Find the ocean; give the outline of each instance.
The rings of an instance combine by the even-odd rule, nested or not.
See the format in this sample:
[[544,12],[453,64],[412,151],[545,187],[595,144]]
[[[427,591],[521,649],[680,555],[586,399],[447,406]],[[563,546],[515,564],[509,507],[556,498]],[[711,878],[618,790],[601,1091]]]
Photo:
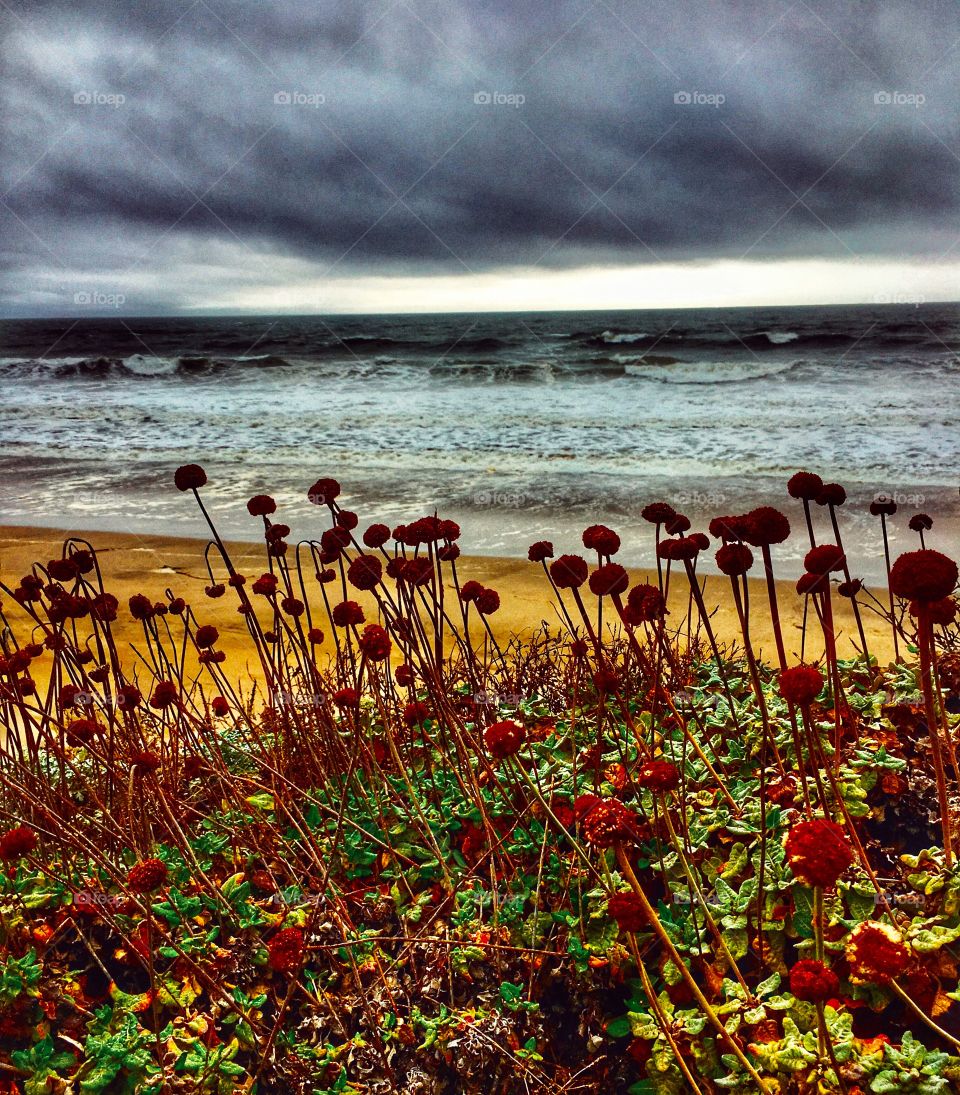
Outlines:
[[[651,500],[665,499],[703,528],[709,516],[771,503],[785,508],[799,530],[803,512],[784,493],[790,473],[804,467],[845,485],[851,498],[841,514],[851,556],[860,551],[867,578],[881,572],[876,522],[865,509],[878,492],[897,499],[901,513],[893,520],[895,549],[915,546],[906,518],[923,509],[938,521],[927,542],[956,545],[960,516],[960,304],[398,316],[121,317],[0,322],[0,519],[6,523],[203,536],[204,528],[191,500],[173,489],[172,472],[182,462],[202,462],[211,480],[206,496],[223,532],[239,539],[259,534],[243,503],[254,492],[274,493],[295,533],[316,535],[322,517],[304,498],[318,476],[334,476],[344,485],[343,501],[365,520],[396,522],[437,510],[463,524],[465,551],[520,556],[541,537],[574,548],[583,525],[601,520],[622,532],[625,563],[651,563],[651,538],[639,512]],[[800,537],[782,553],[796,572],[803,549]]]

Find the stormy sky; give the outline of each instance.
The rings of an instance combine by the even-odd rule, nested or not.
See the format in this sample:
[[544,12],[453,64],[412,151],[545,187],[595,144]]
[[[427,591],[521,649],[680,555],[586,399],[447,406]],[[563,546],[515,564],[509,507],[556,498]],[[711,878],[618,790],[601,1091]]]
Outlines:
[[248,0],[41,2],[0,6],[3,41],[2,276],[0,308],[7,315],[68,315],[80,311],[400,311],[479,307],[688,304],[899,299],[955,299],[960,281],[960,9],[955,1],[617,0],[505,3],[500,0]]

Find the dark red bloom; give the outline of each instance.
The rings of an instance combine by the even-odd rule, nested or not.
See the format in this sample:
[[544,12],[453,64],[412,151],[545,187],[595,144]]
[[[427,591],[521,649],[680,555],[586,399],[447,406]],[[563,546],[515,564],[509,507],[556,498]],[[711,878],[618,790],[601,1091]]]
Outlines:
[[781,694],[788,702],[801,707],[808,705],[820,694],[824,683],[823,677],[819,669],[814,666],[800,664],[783,670],[780,675],[779,688]]
[[708,526],[708,532],[712,537],[726,541],[738,541],[746,538],[747,525],[745,517],[732,515],[725,515],[712,518]]
[[528,559],[532,562],[542,562],[548,559],[553,558],[554,554],[553,544],[548,541],[538,541],[530,546],[528,550]]
[[430,709],[426,703],[419,701],[413,701],[405,705],[403,713],[404,722],[409,726],[419,725],[430,717]]
[[921,612],[925,611],[927,619],[934,625],[948,626],[957,617],[958,607],[956,599],[952,597],[947,597],[936,601],[926,602],[914,601],[910,603],[910,614],[915,617],[919,617]]
[[219,717],[223,717],[227,715],[230,709],[228,701],[223,696],[215,696],[211,702],[211,707],[214,714]]
[[382,579],[382,565],[380,559],[371,555],[362,555],[353,559],[347,569],[347,579],[355,588],[363,590],[373,590]]
[[394,676],[396,683],[402,687],[411,687],[414,682],[414,674],[412,669],[408,664],[404,663],[396,667],[394,671]]
[[647,924],[647,917],[641,899],[633,891],[612,893],[608,900],[607,911],[611,918],[615,920],[621,930],[631,932],[641,931]]
[[704,551],[709,549],[710,545],[710,541],[708,536],[701,532],[694,532],[689,538],[696,544],[699,551]]
[[316,627],[311,627],[307,633],[308,642],[314,645],[322,644],[324,639],[324,635],[321,629]]
[[767,506],[754,509],[744,517],[744,540],[754,546],[759,547],[782,543],[790,536],[790,524],[785,514],[772,507]]
[[870,504],[869,509],[871,515],[878,516],[882,515],[891,516],[897,512],[897,504],[884,495],[878,495],[876,499]]
[[861,922],[851,933],[846,943],[846,957],[850,970],[850,980],[856,983],[866,983],[883,984],[905,972],[911,962],[911,955],[900,933],[892,927],[876,921]]
[[387,525],[380,523],[376,523],[369,526],[363,534],[363,542],[365,546],[374,549],[382,547],[390,538],[390,531]]
[[621,544],[620,536],[613,530],[603,525],[598,525],[589,526],[582,534],[582,540],[584,547],[588,550],[594,550],[602,556],[611,556],[619,551]]
[[304,952],[304,934],[302,930],[295,927],[281,929],[268,941],[267,948],[269,957],[268,962],[270,968],[278,972],[289,973],[296,971],[302,963]]
[[226,591],[225,585],[221,583],[215,583],[205,588],[205,594],[212,599],[218,598],[224,595]]
[[853,599],[863,588],[863,584],[861,580],[857,579],[853,579],[848,582],[844,581],[837,586],[837,591],[840,596]]
[[495,613],[500,607],[500,597],[496,590],[489,588],[484,588],[476,598],[475,603],[477,609],[480,614],[486,616]]
[[283,611],[292,616],[297,617],[301,615],[305,612],[305,603],[297,597],[287,596],[281,599],[280,605]]
[[469,603],[475,601],[483,591],[484,587],[478,582],[474,580],[468,580],[461,585],[460,594],[460,599],[465,603]]
[[698,542],[691,537],[680,537],[678,538],[661,540],[657,548],[657,553],[660,558],[673,561],[691,561],[699,554],[700,546]]
[[159,681],[150,700],[150,705],[156,709],[162,709],[171,705],[177,702],[179,698],[179,692],[177,686],[174,682],[166,680]]
[[122,709],[129,711],[137,707],[141,704],[143,696],[135,684],[126,684],[117,689],[117,706]]
[[839,979],[835,973],[821,962],[813,959],[801,959],[794,964],[790,971],[789,980],[791,993],[799,1000],[817,1003],[836,997],[839,991]]
[[826,819],[812,819],[799,822],[791,828],[784,841],[787,861],[796,877],[810,886],[832,887],[854,861],[854,854],[842,826]]
[[100,593],[95,596],[91,603],[91,616],[95,619],[104,622],[111,622],[117,619],[119,601],[112,593]]
[[30,854],[34,851],[38,843],[38,839],[35,833],[24,825],[7,830],[0,838],[0,860],[10,862]]
[[209,624],[198,627],[195,634],[195,642],[197,647],[202,649],[212,647],[219,637],[219,630],[214,626]]
[[599,568],[590,575],[589,582],[589,588],[597,597],[621,595],[629,588],[629,577],[624,567],[616,563],[607,563]]
[[335,521],[336,525],[346,530],[350,531],[356,528],[359,522],[359,517],[354,511],[340,510],[335,517]]
[[680,774],[675,765],[667,761],[654,759],[646,762],[638,769],[634,778],[637,785],[662,793],[672,790],[679,786]]
[[103,729],[95,719],[87,718],[82,718],[73,721],[67,725],[65,732],[68,743],[72,745],[81,745],[90,742]]
[[364,622],[365,617],[361,607],[356,601],[346,600],[334,606],[332,613],[333,623],[339,627],[355,626]]
[[68,558],[49,560],[46,568],[51,578],[59,582],[64,582],[74,580],[78,575],[78,571],[73,561]]
[[586,814],[582,820],[582,830],[586,841],[599,848],[607,848],[618,842],[632,839],[637,835],[639,820],[635,813],[618,800],[614,799],[599,800]]
[[620,679],[618,673],[610,667],[600,667],[593,675],[593,683],[598,693],[606,695],[617,692],[620,686]]
[[805,554],[804,563],[806,571],[818,575],[825,575],[835,571],[841,571],[845,563],[845,555],[842,548],[837,545],[825,544],[813,548]]
[[716,562],[719,570],[729,576],[737,576],[745,574],[752,567],[754,559],[749,547],[740,543],[726,543],[716,551]]
[[375,624],[369,624],[364,629],[359,639],[358,643],[361,651],[368,660],[376,662],[382,661],[389,657],[392,647],[391,641],[387,632],[382,626]]
[[957,564],[942,553],[929,549],[925,549],[903,554],[894,563],[890,573],[890,588],[893,593],[906,599],[922,602],[938,601],[949,596],[957,585],[958,573]]
[[279,583],[277,576],[271,573],[265,573],[255,580],[251,588],[253,593],[264,596],[270,596],[276,593]]
[[320,542],[322,551],[330,562],[339,557],[350,543],[350,535],[348,531],[338,526],[334,526],[325,530],[321,535]]
[[589,568],[587,563],[580,555],[564,554],[553,561],[549,567],[551,577],[558,588],[578,588],[583,585],[587,578]]
[[198,489],[206,484],[208,478],[203,468],[196,464],[189,464],[179,467],[175,472],[174,479],[176,488],[181,491],[194,490]]
[[146,894],[151,893],[162,887],[166,883],[168,876],[168,868],[159,858],[149,858],[135,864],[128,873],[127,880],[127,886],[134,893]]
[[253,516],[266,516],[275,512],[277,507],[274,499],[268,495],[256,495],[249,500],[247,504],[248,512]]
[[908,527],[913,531],[919,532],[931,530],[933,526],[933,521],[931,517],[923,512],[912,515],[908,522]]
[[656,502],[646,505],[641,512],[642,518],[651,524],[662,525],[676,514],[674,507],[667,503],[663,502]]
[[307,497],[311,503],[319,505],[331,505],[339,495],[341,491],[340,483],[331,478],[321,478],[316,481],[308,492]]
[[448,543],[438,548],[437,553],[437,558],[442,562],[452,562],[459,558],[461,553],[458,545],[454,543]]
[[130,612],[134,619],[142,621],[150,619],[154,614],[154,606],[150,599],[144,594],[135,594],[129,598],[129,606]]
[[398,580],[402,581],[412,586],[421,586],[429,583],[434,573],[433,564],[429,557],[424,555],[413,559],[401,560],[397,575]]
[[845,488],[841,484],[835,483],[825,483],[815,498],[816,503],[822,506],[826,505],[836,507],[844,504],[847,496]]
[[178,597],[170,601],[168,608],[170,614],[178,616],[183,614],[186,608],[186,603],[184,599]]
[[796,589],[798,594],[803,595],[807,595],[824,592],[829,586],[829,573],[804,573],[796,583]]
[[665,531],[672,536],[679,535],[687,532],[691,526],[691,522],[689,518],[682,514],[676,513],[664,523]]
[[334,691],[331,698],[334,704],[341,709],[355,708],[359,701],[359,694],[356,689],[348,687]]
[[523,725],[511,720],[491,724],[484,732],[485,743],[491,755],[498,759],[504,759],[517,753],[524,743],[526,733]]
[[814,501],[824,486],[820,476],[810,472],[800,471],[793,475],[788,482],[787,489],[790,496],[799,500]]
[[635,625],[645,622],[650,622],[663,618],[666,612],[665,601],[658,587],[647,583],[641,583],[630,589],[624,614],[625,622]]

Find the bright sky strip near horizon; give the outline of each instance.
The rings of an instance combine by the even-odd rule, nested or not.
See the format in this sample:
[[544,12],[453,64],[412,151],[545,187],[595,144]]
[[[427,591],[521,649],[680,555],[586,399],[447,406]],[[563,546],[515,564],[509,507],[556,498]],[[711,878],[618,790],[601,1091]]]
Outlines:
[[24,10],[1,4],[5,157],[0,168],[0,314],[11,316],[223,312],[389,312],[674,307],[951,300],[960,296],[960,66],[960,8],[951,0],[852,5],[835,0],[751,0],[704,5],[690,0],[562,0],[521,5],[457,0],[381,0],[349,5],[301,0],[161,0],[130,6],[99,0],[42,0]]

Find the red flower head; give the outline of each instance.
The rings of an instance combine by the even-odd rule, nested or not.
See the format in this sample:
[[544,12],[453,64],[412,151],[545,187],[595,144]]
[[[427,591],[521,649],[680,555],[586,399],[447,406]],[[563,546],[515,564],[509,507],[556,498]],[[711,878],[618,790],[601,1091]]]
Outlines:
[[612,893],[608,900],[607,910],[610,917],[615,920],[621,930],[629,932],[641,931],[647,924],[647,919],[641,899],[633,891]]
[[890,573],[890,588],[893,593],[906,599],[927,603],[942,600],[952,593],[957,583],[958,575],[958,565],[942,553],[929,549],[904,553],[895,562]]
[[345,510],[341,510],[336,514],[335,521],[336,525],[348,531],[355,529],[359,522],[358,515],[354,512]]
[[248,512],[253,516],[266,516],[275,512],[277,507],[274,499],[268,495],[256,495],[249,500],[247,504]]
[[484,732],[484,741],[491,755],[498,759],[504,759],[517,753],[523,745],[526,735],[525,729],[522,724],[511,720],[507,720],[490,725]]
[[928,602],[920,602],[914,601],[910,603],[910,614],[915,617],[919,617],[924,610],[931,624],[946,626],[953,622],[957,615],[958,609],[957,601],[952,597],[947,597],[936,601]]
[[171,705],[177,702],[179,698],[179,692],[176,684],[171,681],[166,680],[162,680],[158,682],[150,701],[150,705],[156,709],[162,709]]
[[127,886],[133,893],[148,894],[154,892],[166,884],[168,877],[168,868],[159,858],[149,858],[135,864],[128,873],[127,880]]
[[132,684],[127,684],[120,687],[117,691],[117,706],[124,710],[132,710],[140,705],[143,697],[136,685]]
[[824,592],[829,586],[829,575],[825,573],[804,573],[796,583],[796,589],[798,594],[803,595],[807,595]]
[[359,640],[359,647],[368,660],[376,662],[382,661],[389,657],[392,647],[391,641],[387,632],[382,626],[375,624],[369,624],[364,629]]
[[221,583],[215,583],[205,587],[205,594],[212,599],[218,598],[224,595],[226,591],[225,585]]
[[283,611],[292,616],[297,617],[301,615],[305,612],[305,605],[303,601],[295,597],[287,596],[282,599],[280,603]]
[[791,828],[784,841],[784,846],[787,860],[795,876],[810,886],[832,887],[854,860],[854,855],[843,828],[834,822],[826,819],[814,819],[799,822]]
[[196,629],[195,638],[195,642],[197,647],[202,649],[211,647],[215,644],[219,637],[219,631],[214,625],[202,625]]
[[73,721],[67,725],[65,732],[68,743],[72,745],[81,745],[90,742],[103,729],[95,719],[82,718]]
[[228,701],[223,696],[215,696],[211,702],[211,706],[214,716],[223,717],[228,714],[230,709]]
[[874,516],[893,516],[897,511],[897,504],[885,495],[881,494],[876,497],[869,507],[870,514]]
[[817,1003],[836,997],[839,991],[839,979],[835,973],[818,960],[801,959],[791,968],[789,977],[790,991],[799,1000]]
[[332,701],[339,709],[347,709],[355,707],[359,701],[359,694],[355,689],[347,687],[336,691],[332,695]]
[[278,972],[289,973],[296,971],[301,964],[304,952],[304,934],[302,930],[295,927],[281,929],[271,938],[267,945],[268,955],[268,963],[270,968]]
[[709,549],[710,545],[710,540],[708,536],[701,532],[695,532],[689,537],[697,546],[699,551],[704,551]]
[[402,687],[411,687],[414,682],[414,674],[412,669],[408,664],[404,663],[396,667],[394,674],[395,682]]
[[196,464],[190,464],[179,467],[175,472],[174,479],[176,488],[182,492],[198,489],[206,484],[208,478],[203,468]]
[[459,539],[461,535],[461,529],[458,523],[449,519],[444,519],[439,522],[439,530],[442,538],[451,543]]
[[397,572],[397,579],[413,586],[421,586],[429,583],[433,575],[433,564],[428,556],[421,556],[417,558],[402,560]]
[[823,487],[823,482],[820,476],[810,472],[800,471],[793,475],[788,482],[787,486],[788,494],[792,497],[799,500],[812,501],[816,499]]
[[589,588],[597,597],[620,595],[627,591],[629,584],[629,577],[626,570],[620,565],[615,563],[607,563],[592,573],[589,580]]
[[353,559],[349,565],[347,572],[348,581],[356,588],[362,590],[373,590],[382,579],[382,564],[377,557],[370,555],[362,555]]
[[279,585],[279,580],[276,575],[269,573],[265,573],[253,582],[251,589],[254,594],[266,596],[271,596],[275,594]]
[[644,763],[638,770],[634,778],[638,786],[647,788],[656,792],[665,793],[678,787],[680,780],[680,774],[676,766],[669,762],[661,760],[651,760]]
[[913,531],[919,532],[931,530],[933,526],[933,522],[931,517],[923,512],[912,515],[908,522],[908,527]]
[[675,516],[676,512],[674,508],[670,504],[663,502],[656,502],[646,505],[641,512],[641,517],[649,523],[657,525],[662,525]]
[[484,588],[476,598],[475,602],[478,612],[483,616],[491,615],[500,609],[500,597],[496,590],[489,588]]
[[91,603],[91,614],[93,618],[105,622],[110,622],[116,620],[119,604],[118,600],[113,594],[107,593],[101,593],[96,595]]
[[607,848],[618,842],[634,839],[638,830],[638,819],[635,813],[617,799],[604,799],[594,804],[582,819],[582,830],[586,841],[599,848]]
[[887,925],[876,921],[865,921],[857,926],[848,937],[846,948],[846,957],[850,970],[850,980],[856,983],[868,983],[883,984],[903,973],[909,965],[911,956],[899,932]]
[[365,546],[374,549],[382,547],[390,538],[390,530],[387,525],[380,523],[376,523],[369,526],[365,531],[362,538]]
[[861,580],[857,579],[853,579],[848,582],[843,582],[838,585],[837,590],[838,594],[843,597],[852,599],[862,590],[863,584]]
[[553,558],[554,554],[553,544],[548,541],[538,541],[530,546],[528,550],[528,559],[532,562],[543,562],[547,559]]
[[719,571],[731,577],[745,574],[752,567],[754,559],[749,547],[740,543],[726,543],[716,551],[716,561]]
[[38,842],[36,834],[30,829],[25,826],[20,826],[6,831],[0,838],[0,860],[11,862],[30,854],[35,850]]
[[620,688],[620,679],[618,673],[613,669],[609,667],[601,667],[593,675],[593,683],[598,693],[605,695],[614,693]]
[[814,666],[800,664],[786,669],[781,672],[779,686],[781,695],[790,703],[802,707],[809,705],[820,693],[823,687],[823,677],[819,669]]
[[461,554],[459,546],[454,543],[447,543],[438,549],[437,554],[438,559],[442,562],[454,562]]
[[323,643],[324,639],[324,635],[321,629],[317,627],[311,627],[307,633],[308,642],[313,645],[319,645]]
[[754,509],[743,519],[745,525],[743,539],[752,545],[758,547],[767,546],[784,542],[790,536],[790,522],[782,512],[772,507],[766,506]]
[[143,594],[134,594],[129,600],[129,607],[132,617],[137,620],[144,621],[151,618],[154,614],[154,608],[153,604],[147,596]]
[[430,716],[430,709],[426,703],[419,701],[413,701],[405,705],[403,713],[403,718],[406,725],[410,727],[421,724]]
[[348,531],[338,526],[326,529],[321,535],[320,542],[322,552],[332,561],[339,557],[350,542],[350,535]]
[[464,582],[460,590],[460,598],[462,602],[466,603],[475,602],[485,588],[478,582],[474,580],[469,580]]
[[365,617],[361,607],[356,601],[346,600],[333,607],[332,616],[333,622],[336,626],[345,628],[352,625],[356,626],[364,622]]
[[823,506],[840,506],[845,503],[847,496],[845,488],[841,485],[837,483],[825,483],[815,498],[817,504]]
[[666,539],[659,542],[657,549],[657,553],[660,558],[673,561],[690,561],[696,558],[700,550],[700,544],[692,537],[682,537],[675,539]]
[[49,561],[46,568],[51,578],[59,582],[66,582],[75,579],[79,573],[73,560],[69,558],[61,558]]
[[618,534],[606,526],[597,524],[589,527],[582,533],[582,540],[584,547],[588,550],[595,550],[599,554],[605,556],[612,556],[619,551],[621,544]]
[[682,514],[676,513],[665,522],[665,531],[672,536],[679,535],[687,532],[691,526],[691,522],[689,518]]
[[635,626],[644,622],[651,622],[663,618],[666,612],[664,599],[659,589],[648,583],[641,583],[630,589],[625,607],[624,618],[626,622]]
[[340,483],[331,478],[321,478],[316,481],[308,492],[307,497],[310,502],[317,505],[331,505],[339,495],[341,491]]
[[556,559],[550,564],[549,571],[556,586],[561,589],[568,588],[579,588],[587,580],[588,566],[585,560],[578,555],[564,554]]
[[813,548],[805,554],[804,563],[805,568],[808,572],[818,575],[826,575],[832,572],[843,570],[845,560],[845,554],[840,546],[829,544],[825,544]]

